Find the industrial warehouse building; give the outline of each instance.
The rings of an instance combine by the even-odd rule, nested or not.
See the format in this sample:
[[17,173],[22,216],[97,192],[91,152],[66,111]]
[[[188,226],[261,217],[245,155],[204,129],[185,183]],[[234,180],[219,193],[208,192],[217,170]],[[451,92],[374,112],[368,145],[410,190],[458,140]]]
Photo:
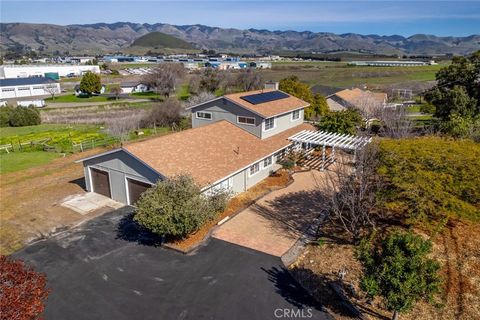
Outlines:
[[80,76],[89,71],[95,73],[100,74],[100,67],[97,65],[54,65],[4,65],[0,66],[0,79],[18,78],[39,77],[45,77],[49,74],[55,74],[59,77],[76,76]]
[[127,204],[134,204],[142,192],[160,180],[181,174],[189,174],[207,193],[217,189],[228,189],[235,193],[243,192],[261,181],[280,168],[279,161],[292,144],[288,138],[304,130],[313,130],[312,126],[304,122],[304,108],[308,107],[308,103],[277,90],[266,90],[231,94],[191,107],[192,117],[192,129],[125,145],[120,148],[80,160],[83,164],[87,190],[99,193]]
[[4,79],[0,79],[0,99],[13,99],[29,97],[50,95],[52,92],[56,94],[60,93],[60,85],[58,82],[46,77],[36,77],[32,78],[24,78]]

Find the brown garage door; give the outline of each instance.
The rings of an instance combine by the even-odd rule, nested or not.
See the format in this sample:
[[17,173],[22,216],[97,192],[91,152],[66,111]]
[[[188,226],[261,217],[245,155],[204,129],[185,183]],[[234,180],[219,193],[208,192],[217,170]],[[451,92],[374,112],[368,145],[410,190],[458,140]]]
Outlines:
[[135,204],[136,201],[140,198],[141,194],[149,188],[152,186],[150,184],[135,180],[128,178],[127,179],[128,190],[129,198],[129,204]]
[[109,180],[109,176],[108,172],[92,168],[91,169],[90,167],[93,190],[92,191],[103,195],[109,197],[111,197],[110,185]]

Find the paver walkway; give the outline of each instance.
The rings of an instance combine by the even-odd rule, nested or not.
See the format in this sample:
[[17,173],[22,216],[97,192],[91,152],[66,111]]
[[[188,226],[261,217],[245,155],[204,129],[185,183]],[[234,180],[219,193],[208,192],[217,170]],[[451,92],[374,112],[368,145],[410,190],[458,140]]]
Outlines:
[[322,198],[319,187],[322,182],[322,172],[312,170],[312,171],[293,174],[294,182],[286,188],[272,192],[267,195],[222,225],[214,231],[213,237],[276,256],[281,256],[289,250],[301,236],[303,231],[308,227],[324,208],[325,202]]

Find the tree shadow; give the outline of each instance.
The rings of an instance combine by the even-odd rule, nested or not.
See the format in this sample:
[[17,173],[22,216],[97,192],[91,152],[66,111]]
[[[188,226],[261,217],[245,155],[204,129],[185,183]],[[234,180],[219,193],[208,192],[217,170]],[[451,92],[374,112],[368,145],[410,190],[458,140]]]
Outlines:
[[156,247],[161,245],[163,241],[162,237],[155,234],[150,231],[133,220],[134,213],[129,213],[120,220],[117,227],[117,231],[116,238],[131,242],[135,242],[142,245],[149,246],[154,246]]
[[323,310],[322,305],[309,294],[291,275],[286,268],[279,266],[277,267],[273,267],[270,269],[261,268],[268,276],[268,280],[275,285],[275,291],[283,297],[286,301],[294,306],[299,309],[312,308],[319,310]]
[[[314,220],[327,210],[327,200],[324,194],[317,189],[312,191],[302,191],[291,193],[281,196],[269,201],[264,205],[255,202],[251,207],[254,211],[271,222],[277,228],[281,230],[286,234],[293,237],[297,237],[308,232]],[[313,230],[315,234],[317,230]]]
[[82,177],[69,181],[69,183],[78,185],[81,188],[86,191],[86,182],[84,177]]

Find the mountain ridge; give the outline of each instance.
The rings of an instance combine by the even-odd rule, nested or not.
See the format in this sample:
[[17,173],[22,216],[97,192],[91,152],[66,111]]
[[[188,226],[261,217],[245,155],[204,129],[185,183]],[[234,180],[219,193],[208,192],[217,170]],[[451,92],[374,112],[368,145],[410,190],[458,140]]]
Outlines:
[[401,54],[420,55],[451,54],[467,54],[480,49],[480,35],[476,34],[463,37],[448,36],[443,37],[427,34],[417,34],[407,37],[399,35],[387,35],[346,33],[340,34],[325,32],[282,30],[220,28],[198,24],[188,25],[174,25],[163,23],[148,24],[148,23],[117,22],[111,23],[76,24],[64,26],[52,24],[12,23],[0,23],[0,31],[3,35],[0,39],[0,47],[3,51],[10,47],[25,46],[38,51],[51,52],[57,51],[75,53],[98,54],[120,51],[127,48],[137,39],[151,32],[161,32],[178,38],[192,44],[199,48],[242,53],[268,53],[282,51],[295,51],[327,53],[344,52],[355,52],[371,54]]

